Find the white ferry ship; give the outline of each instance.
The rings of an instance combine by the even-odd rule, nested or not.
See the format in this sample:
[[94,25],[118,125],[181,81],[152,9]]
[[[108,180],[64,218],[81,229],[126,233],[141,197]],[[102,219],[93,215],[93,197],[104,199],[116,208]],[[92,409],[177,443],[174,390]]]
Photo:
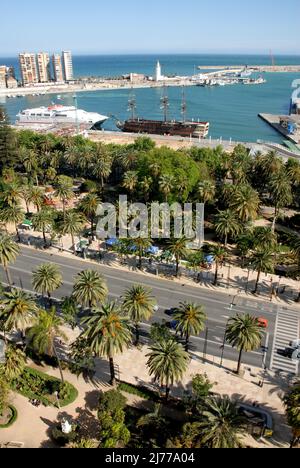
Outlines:
[[100,129],[102,124],[108,119],[108,117],[97,113],[87,112],[72,106],[65,106],[56,104],[49,107],[34,108],[21,111],[17,114],[17,124],[21,125],[44,124],[85,124],[91,129]]

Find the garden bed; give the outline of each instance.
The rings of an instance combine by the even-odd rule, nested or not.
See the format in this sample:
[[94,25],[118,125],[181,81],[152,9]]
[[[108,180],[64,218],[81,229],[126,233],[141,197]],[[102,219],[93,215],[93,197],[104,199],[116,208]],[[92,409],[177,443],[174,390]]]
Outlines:
[[16,420],[18,415],[17,411],[15,407],[11,405],[10,404],[6,410],[5,410],[3,415],[1,416],[0,417],[0,429],[4,429],[8,428],[14,424]]
[[11,388],[15,391],[28,398],[28,399],[39,400],[44,406],[57,406],[57,399],[56,392],[58,392],[59,398],[59,405],[63,407],[67,406],[75,401],[78,396],[78,391],[73,385],[66,381],[63,387],[61,380],[34,369],[26,367],[22,375],[11,383]]

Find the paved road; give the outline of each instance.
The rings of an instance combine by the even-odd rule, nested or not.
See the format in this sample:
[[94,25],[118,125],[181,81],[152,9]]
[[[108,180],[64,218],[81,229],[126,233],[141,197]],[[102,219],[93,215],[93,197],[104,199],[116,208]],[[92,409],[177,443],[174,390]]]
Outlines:
[[[32,272],[40,263],[53,262],[61,268],[64,280],[63,286],[55,293],[55,297],[60,298],[71,294],[75,274],[87,268],[93,268],[103,274],[108,283],[111,299],[119,300],[125,289],[129,287],[134,283],[144,285],[151,288],[158,302],[159,310],[155,315],[154,321],[171,320],[165,313],[168,308],[176,306],[183,301],[192,301],[204,305],[208,318],[207,354],[215,357],[215,361],[219,362],[226,324],[229,318],[238,312],[243,313],[248,312],[258,317],[262,316],[268,319],[269,325],[267,341],[269,346],[268,354],[265,358],[266,365],[270,365],[277,314],[277,305],[246,298],[236,297],[234,301],[235,306],[230,306],[234,298],[228,294],[195,286],[189,286],[129,271],[121,270],[99,264],[89,263],[74,258],[31,249],[21,246],[21,254],[14,265],[10,269],[14,284],[30,291],[32,290],[31,280]],[[244,355],[244,363],[253,366],[261,366],[264,358],[262,350]],[[193,337],[191,346],[202,353],[205,343],[205,332],[199,337]],[[237,352],[229,346],[225,346],[224,359],[237,360]],[[3,283],[5,283],[5,273],[1,270]],[[150,328],[146,324],[145,329]]]

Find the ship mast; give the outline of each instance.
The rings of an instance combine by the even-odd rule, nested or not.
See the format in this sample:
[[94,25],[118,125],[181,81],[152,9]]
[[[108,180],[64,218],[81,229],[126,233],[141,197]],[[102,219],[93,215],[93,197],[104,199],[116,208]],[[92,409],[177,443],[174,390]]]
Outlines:
[[166,90],[166,86],[164,84],[164,94],[162,98],[161,99],[161,110],[165,111],[164,112],[164,121],[167,122],[168,118],[169,100]]
[[182,91],[182,97],[181,112],[183,116],[183,123],[187,122],[186,121],[187,106],[186,99],[185,90],[183,86]]
[[128,102],[128,112],[131,112],[131,119],[134,120],[135,120],[135,112],[137,107],[136,104],[136,98],[132,91],[129,99]]

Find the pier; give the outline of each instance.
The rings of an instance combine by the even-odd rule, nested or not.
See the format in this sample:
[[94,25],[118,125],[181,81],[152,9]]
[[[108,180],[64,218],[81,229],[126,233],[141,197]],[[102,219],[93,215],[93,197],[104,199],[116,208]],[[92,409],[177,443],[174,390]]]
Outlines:
[[[259,117],[260,118],[267,123],[278,132],[284,136],[290,141],[297,146],[298,145],[300,144],[300,129],[298,128],[297,132],[294,134],[290,134],[287,128],[284,128],[280,123],[282,117],[279,115],[267,114],[262,113],[258,114]],[[293,116],[286,116],[287,120],[290,117],[292,118]],[[299,120],[299,125],[300,123],[300,118]]]
[[[296,73],[300,72],[300,64],[298,65],[252,65],[247,67],[248,72],[249,71],[263,73],[265,72],[270,73]],[[232,71],[237,72],[245,69],[245,65],[237,65],[233,66],[229,65],[213,65],[205,66],[207,65],[198,66],[198,70],[223,70],[228,72]]]

